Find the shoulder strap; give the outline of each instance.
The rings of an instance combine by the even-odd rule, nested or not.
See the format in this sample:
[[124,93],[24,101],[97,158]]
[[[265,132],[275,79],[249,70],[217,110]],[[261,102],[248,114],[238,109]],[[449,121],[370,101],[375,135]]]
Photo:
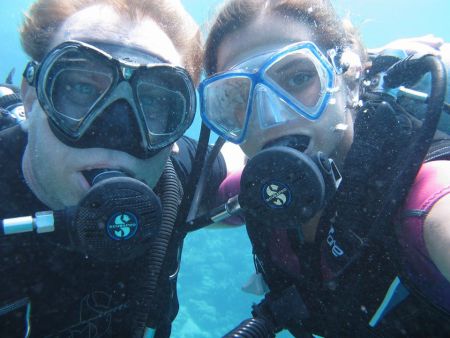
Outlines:
[[433,142],[425,158],[425,162],[427,162],[439,160],[450,160],[450,139],[441,139],[443,140],[438,140]]

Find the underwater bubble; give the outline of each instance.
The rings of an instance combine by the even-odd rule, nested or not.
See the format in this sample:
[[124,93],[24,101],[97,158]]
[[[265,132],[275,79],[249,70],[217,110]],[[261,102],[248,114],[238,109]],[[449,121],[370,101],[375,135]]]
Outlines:
[[335,86],[335,87],[327,89],[327,92],[331,94],[335,93],[340,91],[340,87],[339,86]]
[[344,131],[348,129],[348,124],[342,123],[337,124],[334,128],[334,131]]
[[336,102],[336,98],[332,98],[329,100],[329,104],[332,105],[336,104],[337,100]]

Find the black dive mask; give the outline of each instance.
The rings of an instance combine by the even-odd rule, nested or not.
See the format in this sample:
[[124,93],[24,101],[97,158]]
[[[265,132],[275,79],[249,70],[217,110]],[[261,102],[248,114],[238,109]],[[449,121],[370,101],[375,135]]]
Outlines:
[[[130,47],[93,43],[94,45],[78,41],[66,41],[49,52],[40,63],[33,61],[28,64],[23,75],[28,83],[35,87],[39,103],[47,115],[50,124],[57,137],[66,144],[77,147],[105,147],[124,151],[141,158],[147,158],[179,139],[193,121],[196,106],[195,87],[186,69],[166,63],[159,58]],[[103,49],[98,48],[100,44]]]
[[121,262],[133,259],[141,255],[150,247],[150,243],[160,228],[162,216],[162,209],[160,200],[153,190],[143,183],[135,179],[125,176],[119,172],[104,172],[94,178],[94,184],[86,196],[82,199],[77,207],[70,208],[64,213],[65,221],[68,227],[56,228],[56,236],[66,239],[56,241],[64,245],[67,241],[67,233],[69,242],[68,248],[81,252],[87,256],[106,262]]
[[271,227],[289,228],[296,227],[309,221],[318,211],[322,209],[334,194],[341,181],[341,176],[333,161],[320,152],[311,157],[296,149],[306,149],[298,139],[292,144],[293,137],[289,137],[292,139],[287,142],[286,138],[282,138],[276,142],[272,142],[263,150],[251,159],[247,164],[242,174],[240,185],[241,192],[239,196],[239,202],[246,214],[256,217],[262,223]]

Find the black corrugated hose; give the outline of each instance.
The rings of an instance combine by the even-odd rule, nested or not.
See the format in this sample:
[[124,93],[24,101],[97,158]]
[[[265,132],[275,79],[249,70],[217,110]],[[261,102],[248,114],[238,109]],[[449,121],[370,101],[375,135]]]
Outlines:
[[223,338],[267,338],[276,337],[270,329],[270,325],[267,325],[266,320],[258,318],[252,318],[243,321],[240,325],[225,335]]
[[147,324],[149,313],[155,312],[152,308],[156,302],[155,297],[157,293],[158,282],[163,264],[165,260],[167,248],[169,244],[182,196],[182,188],[172,163],[169,158],[160,181],[162,194],[161,198],[162,208],[162,223],[157,236],[146,254],[141,259],[143,260],[142,269],[142,280],[138,283],[138,287],[131,298],[131,304],[134,309],[133,318],[132,337],[138,338],[142,338]]

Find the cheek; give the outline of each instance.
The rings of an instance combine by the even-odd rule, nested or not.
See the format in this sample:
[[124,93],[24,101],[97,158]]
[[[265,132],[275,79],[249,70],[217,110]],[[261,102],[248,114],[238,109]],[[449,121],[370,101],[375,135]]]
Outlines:
[[302,103],[308,107],[312,107],[317,104],[318,98],[321,91],[321,85],[320,81],[318,77],[315,77],[313,81],[308,87],[301,91],[296,94],[296,96]]
[[154,188],[159,180],[163,171],[170,154],[171,148],[172,147],[168,147],[160,152],[152,158],[145,160],[137,160],[133,166],[135,170],[136,174],[136,178],[144,181],[150,188]]
[[28,141],[29,153],[33,171],[35,176],[44,187],[49,186],[58,185],[59,189],[67,185],[68,176],[73,172],[68,169],[73,168],[76,157],[74,153],[77,149],[72,149],[66,146],[57,139],[50,128],[45,114],[38,104],[34,104],[29,116],[28,137]]
[[241,149],[248,158],[252,158],[256,153],[257,151],[255,145],[250,142],[246,142],[240,145],[240,147]]
[[246,139],[240,146],[245,155],[250,158],[254,156],[259,151],[260,151],[266,142],[266,136],[267,130],[261,130],[259,127],[259,123],[255,123],[255,119],[250,119],[250,120],[246,134]]
[[29,114],[28,139],[28,144],[32,152],[32,158],[38,159],[43,166],[50,164],[44,161],[49,161],[54,164],[58,157],[66,158],[67,157],[64,150],[65,146],[56,138],[50,128],[45,114],[39,105],[36,102]]

